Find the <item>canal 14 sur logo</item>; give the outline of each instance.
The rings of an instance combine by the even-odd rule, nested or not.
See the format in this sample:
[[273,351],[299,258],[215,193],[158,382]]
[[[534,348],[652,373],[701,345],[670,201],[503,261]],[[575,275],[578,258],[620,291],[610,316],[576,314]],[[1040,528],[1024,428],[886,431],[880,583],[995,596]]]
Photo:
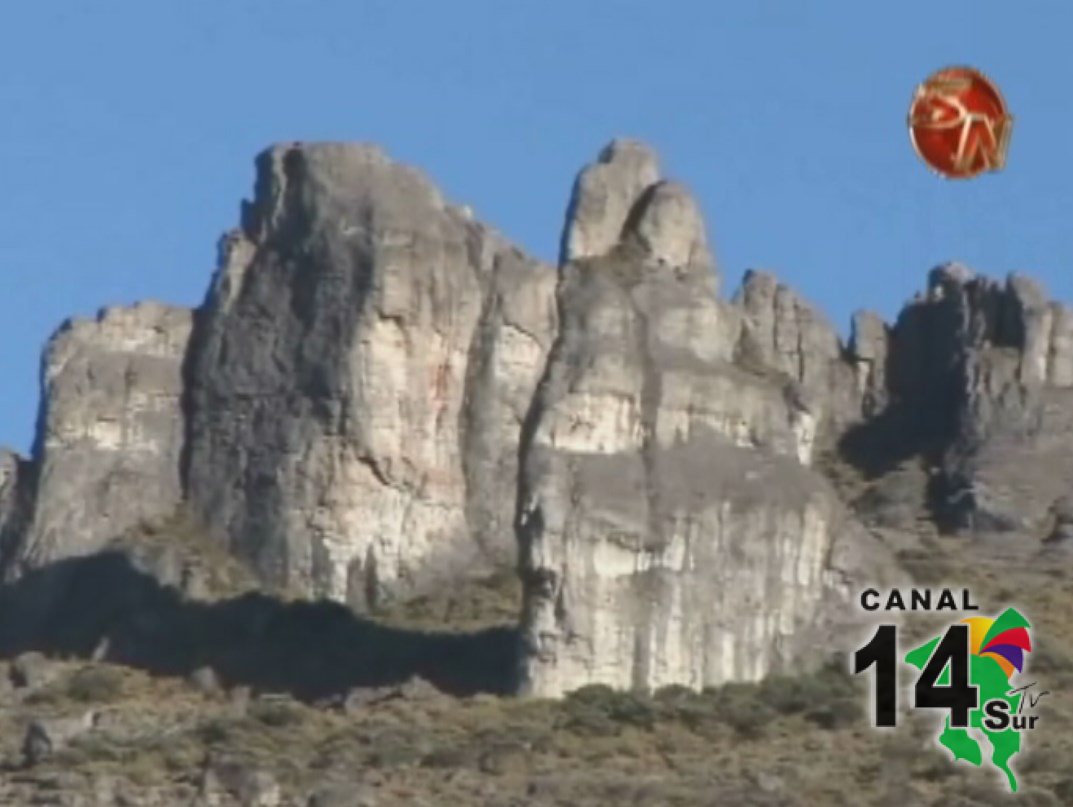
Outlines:
[[[852,655],[853,673],[870,675],[872,682],[872,715],[876,728],[896,728],[899,710],[900,673],[902,664],[913,669],[911,709],[937,710],[942,718],[936,743],[953,755],[953,759],[984,768],[984,761],[1001,772],[1011,792],[1019,789],[1013,758],[1023,750],[1025,735],[1039,727],[1037,707],[1048,691],[1039,689],[1036,681],[1026,680],[1028,654],[1032,651],[1031,623],[1020,611],[1009,606],[994,616],[972,615],[953,622],[935,637],[901,654],[896,624],[880,624],[871,639]],[[885,594],[871,588],[861,594],[861,605],[867,611],[979,611],[968,590],[961,590],[959,598],[952,590],[893,590]]]

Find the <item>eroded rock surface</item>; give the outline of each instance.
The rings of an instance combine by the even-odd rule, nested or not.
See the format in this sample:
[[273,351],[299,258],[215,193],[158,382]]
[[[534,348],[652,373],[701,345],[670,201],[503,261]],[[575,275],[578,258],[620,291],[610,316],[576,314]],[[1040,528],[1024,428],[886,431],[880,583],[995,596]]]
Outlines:
[[221,264],[208,298],[192,367],[188,494],[200,517],[269,581],[364,607],[514,560],[512,518],[518,433],[554,330],[554,274],[452,205],[417,171],[392,162],[374,146],[338,144],[301,144],[275,147],[259,157],[256,197],[245,211],[242,229],[225,239]]
[[4,580],[8,574],[12,573],[16,557],[19,551],[31,505],[32,466],[28,461],[12,451],[0,448],[0,581]]
[[[929,456],[938,472],[932,483],[934,512],[948,528],[977,533],[1041,532],[1054,502],[1073,486],[1073,340],[1070,336],[1071,309],[1049,300],[1037,283],[1021,275],[1010,275],[1004,283],[977,276],[964,266],[949,263],[931,271],[927,291],[904,308],[885,343],[888,405],[873,428],[892,430],[902,453],[919,452]],[[881,353],[880,340],[873,338],[875,356]],[[902,460],[895,449],[886,459]]]
[[[32,461],[0,451],[0,576],[10,580],[29,568],[109,548],[186,602],[210,600],[218,586],[206,566],[226,567],[205,545],[249,562],[266,588],[343,601],[360,611],[520,564],[524,580],[525,685],[530,692],[553,695],[590,682],[644,688],[676,683],[699,687],[794,668],[843,630],[854,591],[897,573],[886,550],[857,521],[910,547],[921,524],[1051,550],[1069,544],[1073,458],[1073,313],[1022,275],[997,283],[954,263],[938,267],[892,325],[867,312],[855,315],[847,344],[817,309],[767,271],[749,271],[733,300],[723,300],[698,203],[683,185],[661,178],[655,153],[637,141],[617,140],[579,175],[569,204],[558,271],[527,257],[463,208],[450,205],[424,176],[364,144],[286,144],[260,155],[254,199],[221,244],[219,266],[199,312],[147,303],[64,324],[45,349],[41,418]],[[135,548],[183,502],[216,543]],[[854,478],[837,480],[853,515],[821,472],[836,468]]]
[[[598,254],[584,250],[562,268],[557,295],[561,326],[522,441],[518,523],[525,591],[523,627],[530,654],[524,668],[525,688],[539,695],[555,695],[592,682],[645,689],[674,683],[697,687],[762,676],[802,661],[810,642],[835,627],[861,575],[886,571],[887,557],[852,521],[822,477],[809,469],[818,424],[835,399],[828,387],[841,379],[850,399],[856,384],[834,332],[801,301],[764,274],[748,278],[737,306],[716,301],[714,273],[696,206],[682,187],[655,180],[627,214],[620,240]],[[575,199],[568,215],[567,234],[588,231],[586,208]],[[581,173],[579,189],[606,164],[607,149],[598,163]],[[648,177],[645,173],[633,181],[617,176],[620,186],[632,188]],[[751,344],[749,359],[742,358],[742,339]]]
[[104,309],[95,320],[70,320],[48,341],[43,362],[43,411],[35,446],[36,494],[21,556],[21,562],[34,565],[97,551],[110,539],[143,520],[157,518],[172,512],[182,497],[179,469],[184,433],[182,405],[184,360],[193,322],[191,310],[152,303],[142,303],[132,307]]

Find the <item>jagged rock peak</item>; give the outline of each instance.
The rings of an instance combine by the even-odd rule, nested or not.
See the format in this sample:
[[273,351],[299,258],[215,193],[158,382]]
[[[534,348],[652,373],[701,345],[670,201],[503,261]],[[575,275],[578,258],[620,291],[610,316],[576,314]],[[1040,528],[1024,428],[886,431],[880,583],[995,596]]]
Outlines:
[[353,212],[375,210],[381,216],[406,217],[426,211],[441,211],[446,206],[442,195],[423,173],[412,167],[392,161],[379,146],[363,143],[329,142],[293,142],[270,146],[257,156],[254,199],[243,206],[243,229],[251,239],[268,239],[274,234],[287,237],[292,228],[301,228],[307,223],[328,220],[341,224],[348,235],[361,226],[361,221],[337,219],[347,207]]
[[553,337],[555,272],[525,255],[462,208],[451,206],[423,174],[366,145],[317,143],[276,145],[259,155],[254,200],[245,206],[242,227],[223,238],[220,265],[203,311],[190,363],[190,412],[186,492],[194,512],[216,536],[272,583],[366,608],[514,560],[510,529],[519,429]]
[[712,260],[707,247],[704,224],[698,205],[688,190],[678,182],[660,181],[648,188],[636,202],[624,225],[621,238],[622,242],[639,246],[646,257],[659,263],[675,267],[697,267],[711,270]]
[[976,278],[976,274],[968,267],[956,261],[952,261],[937,266],[929,271],[927,283],[929,294],[950,286],[963,286]]
[[738,352],[740,358],[777,370],[796,382],[810,410],[840,428],[859,417],[861,405],[860,383],[854,381],[852,368],[844,360],[845,350],[836,331],[824,314],[768,271],[748,270],[733,303],[743,314],[743,330]]
[[604,256],[622,242],[640,246],[643,255],[655,261],[678,267],[698,266],[710,269],[712,262],[706,243],[704,223],[696,202],[685,186],[661,179],[656,155],[650,147],[635,140],[616,139],[602,149],[596,161],[583,168],[577,177],[568,209],[561,247],[561,262]]

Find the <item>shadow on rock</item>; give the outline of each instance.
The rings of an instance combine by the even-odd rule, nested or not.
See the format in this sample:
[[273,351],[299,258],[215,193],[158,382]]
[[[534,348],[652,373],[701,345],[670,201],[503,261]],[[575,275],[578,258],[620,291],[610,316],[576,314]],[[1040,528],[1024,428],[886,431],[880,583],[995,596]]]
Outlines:
[[514,691],[519,637],[515,628],[497,627],[470,634],[423,632],[387,627],[356,615],[344,606],[331,602],[285,602],[258,592],[216,602],[192,602],[139,569],[121,551],[59,561],[0,588],[0,658],[31,650],[67,656],[102,658],[158,674],[184,676],[201,667],[211,666],[225,685],[247,685],[263,691],[285,692],[309,701],[344,693],[352,688],[397,684],[419,675],[445,692],[461,696],[481,692],[504,694]]

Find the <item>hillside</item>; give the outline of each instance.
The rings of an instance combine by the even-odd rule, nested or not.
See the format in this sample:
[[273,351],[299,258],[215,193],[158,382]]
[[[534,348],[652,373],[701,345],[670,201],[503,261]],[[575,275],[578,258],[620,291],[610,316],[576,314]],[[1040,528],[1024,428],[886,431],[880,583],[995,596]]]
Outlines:
[[[861,311],[847,343],[819,311],[767,271],[750,271],[728,299],[699,208],[685,184],[663,177],[655,153],[638,141],[614,140],[574,180],[557,268],[532,259],[413,170],[367,144],[281,143],[258,156],[256,185],[237,228],[226,233],[204,303],[194,311],[151,301],[63,323],[44,349],[41,412],[32,457],[0,451],[0,803],[111,804],[828,804],[1005,803],[987,774],[931,751],[935,725],[922,718],[895,734],[869,728],[865,681],[848,677],[847,657],[884,617],[859,608],[860,590],[905,585],[968,587],[987,613],[1014,603],[1030,616],[1037,641],[1028,666],[1050,690],[1041,730],[1018,763],[1026,783],[1017,803],[1073,803],[1066,737],[1073,712],[1069,569],[1073,511],[1073,312],[1021,274],[996,282],[953,262],[936,267],[892,324]],[[900,616],[906,637],[923,638],[943,614]]]

